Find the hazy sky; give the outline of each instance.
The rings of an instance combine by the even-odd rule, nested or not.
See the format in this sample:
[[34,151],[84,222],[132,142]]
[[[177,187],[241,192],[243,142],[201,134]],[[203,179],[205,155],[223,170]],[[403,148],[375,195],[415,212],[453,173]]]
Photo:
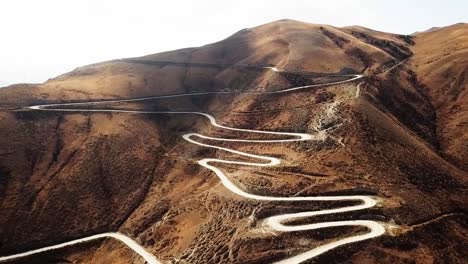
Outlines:
[[336,26],[359,25],[383,31],[407,34],[427,29],[433,26],[443,26],[460,22],[468,22],[468,0],[444,0],[440,1],[424,0],[325,0],[321,1],[307,0],[184,0],[125,0],[0,0],[0,86],[20,82],[40,82],[83,65],[105,60],[144,55],[179,48],[202,45],[222,39],[243,28],[251,27],[279,19],[288,18],[313,23],[330,24]]

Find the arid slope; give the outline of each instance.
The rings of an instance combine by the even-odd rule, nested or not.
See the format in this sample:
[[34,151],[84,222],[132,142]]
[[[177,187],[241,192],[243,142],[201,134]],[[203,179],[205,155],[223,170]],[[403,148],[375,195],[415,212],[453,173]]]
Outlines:
[[426,32],[416,34],[414,39],[415,43],[413,50],[415,54],[411,60],[412,67],[428,94],[435,109],[436,115],[437,135],[440,145],[438,146],[446,158],[464,170],[468,170],[468,134],[465,132],[468,131],[468,24],[462,23],[455,25]]
[[[108,104],[98,107],[109,109],[182,110],[209,112],[222,124],[243,128],[311,133],[319,140],[276,144],[255,144],[235,142],[206,142],[244,151],[282,158],[281,166],[269,168],[223,165],[222,169],[244,190],[261,195],[304,196],[341,194],[372,194],[381,199],[380,208],[303,220],[309,222],[324,220],[365,219],[377,220],[389,226],[386,235],[376,239],[344,246],[314,259],[311,263],[464,263],[468,256],[463,245],[466,241],[467,177],[463,161],[466,137],[464,115],[451,108],[465,110],[466,67],[456,66],[466,61],[466,55],[447,56],[445,64],[455,78],[448,83],[439,67],[424,62],[434,53],[423,43],[432,43],[439,54],[437,31],[451,30],[457,40],[455,47],[466,47],[465,24],[411,37],[380,32],[360,27],[340,28],[288,20],[281,20],[254,28],[244,29],[217,43],[130,59],[109,61],[82,67],[41,84],[15,85],[0,89],[0,228],[0,255],[5,255],[107,231],[118,231],[132,237],[162,261],[181,263],[266,263],[301,253],[325,242],[363,232],[360,228],[337,228],[305,232],[272,234],[261,230],[262,219],[274,214],[343,206],[343,202],[279,203],[247,200],[228,191],[214,174],[198,165],[196,160],[209,157],[240,159],[236,155],[192,145],[180,138],[192,130],[206,135],[230,138],[254,138],[258,136],[215,128],[205,119],[188,115],[152,115],[148,114],[39,112],[21,108],[26,105],[210,91],[232,91],[236,93]],[[141,261],[135,253],[114,240],[107,239],[14,261],[20,263],[127,263]],[[241,93],[247,91],[268,91],[343,78],[329,73],[361,73],[367,76],[359,81],[283,94],[270,95]],[[273,66],[289,72],[277,73],[262,66]]]

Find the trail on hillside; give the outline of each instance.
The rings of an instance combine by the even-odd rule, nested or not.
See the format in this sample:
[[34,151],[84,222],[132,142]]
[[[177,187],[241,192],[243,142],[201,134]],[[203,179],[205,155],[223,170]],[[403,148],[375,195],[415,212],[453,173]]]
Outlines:
[[[327,243],[297,255],[283,260],[277,263],[300,263],[337,247],[347,244],[365,240],[379,236],[385,233],[385,227],[376,221],[366,220],[329,221],[310,224],[291,225],[287,223],[296,220],[308,218],[315,216],[335,214],[367,209],[375,206],[377,202],[374,197],[365,195],[312,196],[299,196],[289,197],[261,195],[248,193],[235,184],[218,166],[222,164],[263,167],[274,166],[281,164],[281,160],[274,157],[248,153],[225,147],[204,143],[200,140],[207,140],[223,142],[272,143],[319,140],[317,135],[302,133],[278,132],[239,128],[231,127],[217,123],[216,119],[209,114],[200,112],[119,110],[111,109],[88,109],[68,108],[75,106],[92,106],[107,103],[130,102],[186,96],[195,96],[209,94],[223,94],[232,92],[199,92],[195,93],[156,96],[141,98],[110,100],[54,104],[38,105],[27,107],[31,110],[40,111],[69,112],[105,112],[135,114],[182,115],[194,115],[203,117],[208,119],[212,126],[226,130],[241,132],[272,135],[279,136],[279,139],[239,139],[211,137],[197,133],[189,133],[182,135],[183,139],[195,145],[227,152],[246,157],[253,161],[228,160],[213,158],[204,158],[197,161],[199,165],[215,173],[225,187],[230,191],[244,198],[261,201],[280,201],[284,202],[303,201],[352,201],[354,205],[336,208],[275,215],[264,219],[261,228],[279,232],[293,232],[343,226],[360,226],[368,229],[367,233],[350,236]],[[161,263],[157,258],[128,236],[117,232],[109,232],[74,240],[56,245],[28,251],[23,253],[0,257],[0,262],[33,255],[39,253],[65,247],[98,239],[111,238],[121,241],[143,258],[146,262],[152,264]],[[363,77],[363,75],[341,75],[349,77],[348,80],[319,84],[300,86],[272,92],[264,92],[261,94],[274,94],[290,92],[311,88],[338,84],[355,81]],[[274,67],[258,66],[274,72],[283,72]]]

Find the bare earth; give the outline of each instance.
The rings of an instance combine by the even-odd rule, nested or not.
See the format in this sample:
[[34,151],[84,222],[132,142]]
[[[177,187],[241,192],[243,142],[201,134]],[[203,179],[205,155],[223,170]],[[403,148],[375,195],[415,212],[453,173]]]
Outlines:
[[[244,192],[265,196],[299,197],[361,195],[375,197],[377,206],[357,211],[296,219],[287,224],[300,225],[332,221],[369,220],[385,225],[385,233],[375,238],[338,247],[308,260],[304,263],[467,263],[467,135],[468,25],[460,24],[410,36],[395,35],[359,27],[339,28],[287,20],[281,20],[254,28],[241,30],[225,40],[204,46],[85,66],[41,84],[17,84],[0,90],[0,256],[10,255],[107,232],[118,232],[132,239],[160,261],[170,263],[260,263],[280,261],[334,241],[367,233],[367,228],[346,226],[293,232],[264,230],[263,221],[274,215],[338,208],[360,204],[354,201],[263,201],[247,199],[224,187],[215,173],[196,162],[205,158],[258,162],[250,157],[186,142],[181,135],[192,132],[216,138],[234,138],[271,140],[280,139],[279,135],[261,135],[215,127],[206,118],[189,115],[159,115],[110,112],[79,112],[41,111],[25,108],[31,105],[118,99],[201,92],[226,92],[222,93],[79,106],[72,108],[153,111],[192,111],[209,113],[221,124],[231,127],[313,135],[318,140],[283,142],[279,144],[198,139],[202,143],[280,159],[282,164],[269,167],[241,166],[234,164],[216,164]],[[14,260],[8,263],[145,263],[137,253],[116,239],[103,238]],[[364,74],[359,80],[283,93],[267,93],[299,86],[343,81],[350,74]]]

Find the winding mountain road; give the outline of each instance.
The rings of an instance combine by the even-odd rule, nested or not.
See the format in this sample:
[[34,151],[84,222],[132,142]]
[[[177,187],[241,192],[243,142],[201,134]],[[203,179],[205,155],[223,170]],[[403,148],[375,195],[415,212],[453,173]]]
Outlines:
[[135,241],[129,237],[123,234],[114,232],[108,232],[94,235],[79,239],[73,240],[63,243],[28,251],[23,253],[16,254],[8,256],[0,257],[0,262],[3,262],[19,258],[25,257],[44,252],[48,251],[62,248],[78,244],[100,239],[108,238],[112,238],[117,240],[125,244],[139,255],[149,264],[162,264],[156,258],[156,257],[147,251],[140,245]]
[[[129,102],[185,96],[193,96],[209,94],[223,94],[232,92],[201,92],[195,93],[157,96],[140,98],[55,104],[29,106],[29,110],[64,112],[106,112],[136,114],[172,114],[197,115],[207,118],[213,126],[222,129],[233,131],[273,135],[281,137],[280,139],[259,139],[255,140],[241,139],[232,139],[211,137],[196,133],[188,133],[183,135],[183,139],[193,144],[204,147],[211,148],[247,157],[255,161],[249,162],[211,158],[204,158],[198,161],[198,164],[215,173],[225,187],[232,192],[248,199],[264,201],[351,201],[356,204],[337,208],[276,215],[264,219],[261,228],[279,232],[293,232],[343,226],[360,226],[368,229],[367,233],[350,236],[327,243],[295,256],[283,260],[277,263],[300,263],[340,246],[365,240],[379,236],[385,233],[384,225],[375,221],[365,220],[330,221],[311,224],[293,225],[287,225],[290,221],[321,215],[327,215],[361,210],[373,207],[377,204],[377,200],[370,196],[361,195],[286,197],[251,194],[238,187],[216,164],[232,164],[244,166],[252,166],[263,167],[280,165],[281,160],[274,157],[253,154],[201,142],[199,139],[207,139],[212,141],[258,143],[275,143],[314,140],[319,140],[316,136],[304,133],[297,133],[266,131],[229,127],[217,123],[215,118],[207,113],[195,112],[163,111],[148,111],[101,109],[88,109],[66,108],[74,106],[98,105],[104,103]],[[161,263],[156,257],[149,252],[131,238],[121,233],[103,233],[55,245],[8,256],[0,257],[0,262],[6,261],[94,240],[106,238],[114,238],[124,243],[138,254],[149,264]],[[342,75],[350,78],[346,80],[327,83],[302,86],[271,92],[265,92],[262,94],[274,94],[290,92],[316,87],[332,85],[355,81],[363,77],[363,75]],[[282,72],[274,67],[263,67],[274,72]]]

